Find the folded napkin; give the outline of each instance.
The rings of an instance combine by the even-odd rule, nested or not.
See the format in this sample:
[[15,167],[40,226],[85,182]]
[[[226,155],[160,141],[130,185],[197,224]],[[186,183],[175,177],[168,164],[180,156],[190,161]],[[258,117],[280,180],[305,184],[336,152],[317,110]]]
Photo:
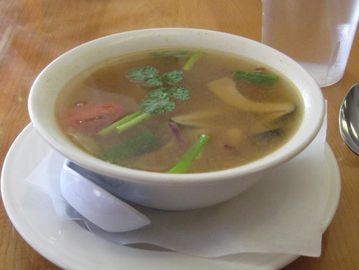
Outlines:
[[138,209],[151,219],[151,225],[135,231],[120,233],[111,233],[102,230],[83,218],[70,207],[61,196],[59,186],[59,178],[64,158],[52,150],[27,177],[26,181],[39,188],[51,198],[56,213],[68,222],[81,221],[93,233],[110,241],[123,245],[142,243],[151,244],[182,253],[196,256],[209,257],[217,257],[242,253],[275,253],[314,256],[320,256],[321,250],[321,241],[323,230],[322,222],[328,195],[328,176],[323,174],[326,165],[324,151],[326,139],[326,122],[316,138],[307,149],[290,161],[273,170],[254,186],[233,199],[215,206],[197,210],[175,212],[150,209],[143,207]]

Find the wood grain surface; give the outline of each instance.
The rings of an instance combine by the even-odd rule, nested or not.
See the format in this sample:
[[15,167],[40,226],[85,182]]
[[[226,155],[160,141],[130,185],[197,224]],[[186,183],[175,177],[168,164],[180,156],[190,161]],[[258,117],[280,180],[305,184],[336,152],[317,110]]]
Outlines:
[[[27,107],[27,99],[30,87],[37,74],[52,60],[67,50],[82,43],[105,35],[135,29],[158,27],[190,27],[212,29],[237,34],[259,41],[261,32],[261,0],[253,0],[112,0],[103,1],[97,0],[58,0],[0,0],[0,164],[2,164],[9,147],[17,135],[29,122]],[[339,164],[342,178],[342,190],[340,204],[333,221],[324,235],[322,256],[318,258],[301,258],[284,268],[288,270],[318,270],[359,269],[359,158],[350,152],[341,140],[338,128],[338,112],[340,104],[348,88],[359,80],[359,41],[356,37],[344,78],[338,83],[322,90],[328,102],[328,141],[332,148]],[[38,270],[43,269],[59,269],[36,252],[20,237],[10,222],[2,204],[0,204],[0,269]]]

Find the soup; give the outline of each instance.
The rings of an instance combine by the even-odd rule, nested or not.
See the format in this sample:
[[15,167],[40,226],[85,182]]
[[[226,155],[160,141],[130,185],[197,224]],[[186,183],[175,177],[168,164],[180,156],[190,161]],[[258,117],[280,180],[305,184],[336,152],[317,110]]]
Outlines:
[[179,173],[195,173],[221,170],[239,166],[263,157],[274,151],[286,142],[296,130],[302,118],[303,105],[299,93],[291,83],[278,73],[262,64],[232,55],[210,50],[180,49],[163,50],[146,51],[121,57],[101,64],[79,75],[64,88],[57,101],[56,108],[57,119],[65,134],[76,144],[86,152],[103,160],[129,168],[158,172]]

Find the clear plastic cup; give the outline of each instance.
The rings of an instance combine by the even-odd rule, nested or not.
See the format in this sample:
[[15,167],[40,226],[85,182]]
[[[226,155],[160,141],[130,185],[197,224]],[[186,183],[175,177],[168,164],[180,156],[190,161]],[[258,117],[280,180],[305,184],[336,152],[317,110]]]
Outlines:
[[348,59],[358,23],[359,11],[359,0],[262,0],[263,13],[262,20],[262,42],[285,53],[297,61],[308,71],[321,87],[329,86],[339,81],[343,76]]

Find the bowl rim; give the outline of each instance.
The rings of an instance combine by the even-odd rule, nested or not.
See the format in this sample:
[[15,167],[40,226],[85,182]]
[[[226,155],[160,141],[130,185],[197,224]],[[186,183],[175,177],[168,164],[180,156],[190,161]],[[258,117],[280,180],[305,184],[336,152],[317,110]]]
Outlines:
[[[316,136],[323,122],[325,109],[324,100],[321,90],[312,77],[296,62],[288,56],[271,47],[254,40],[234,34],[212,30],[196,28],[189,28],[175,27],[173,28],[154,28],[140,29],[117,33],[98,38],[84,43],[77,46],[60,55],[45,67],[36,78],[30,90],[28,101],[28,106],[30,118],[35,128],[42,137],[57,151],[72,161],[85,168],[105,176],[138,183],[143,183],[176,185],[185,183],[200,184],[219,181],[230,178],[237,178],[256,173],[263,170],[275,167],[291,159],[305,149]],[[72,148],[66,148],[59,144],[55,134],[49,134],[48,130],[39,120],[35,113],[36,93],[40,81],[43,80],[49,69],[55,68],[60,65],[62,61],[77,52],[92,46],[100,46],[104,43],[119,41],[124,37],[133,36],[139,36],[149,34],[161,34],[172,33],[175,31],[185,34],[192,34],[197,33],[218,36],[218,38],[234,38],[243,43],[250,44],[277,55],[294,67],[304,76],[307,81],[313,88],[314,94],[318,100],[318,113],[315,117],[311,130],[308,130],[301,142],[293,142],[292,138],[298,133],[299,127],[303,125],[303,120],[293,136],[286,143],[273,152],[259,159],[240,166],[217,171],[194,173],[174,174],[146,171],[128,168],[106,162],[92,156],[88,154],[73,144]],[[269,159],[275,154],[281,153],[277,158]],[[292,146],[290,152],[285,149],[288,145]],[[267,62],[266,65],[271,66]],[[266,160],[265,164],[262,160]]]

